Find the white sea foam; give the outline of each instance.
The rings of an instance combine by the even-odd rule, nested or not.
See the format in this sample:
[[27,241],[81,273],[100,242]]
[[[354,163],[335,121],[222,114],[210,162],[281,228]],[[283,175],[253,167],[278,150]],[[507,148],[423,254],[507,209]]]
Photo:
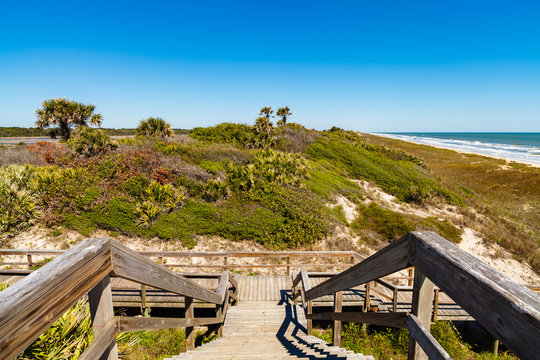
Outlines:
[[505,159],[512,161],[540,166],[540,148],[533,146],[517,145],[476,141],[472,141],[453,139],[447,139],[431,137],[397,134],[375,133],[372,135],[382,136],[401,140],[415,143],[428,145],[436,147],[450,149],[462,152],[471,153]]

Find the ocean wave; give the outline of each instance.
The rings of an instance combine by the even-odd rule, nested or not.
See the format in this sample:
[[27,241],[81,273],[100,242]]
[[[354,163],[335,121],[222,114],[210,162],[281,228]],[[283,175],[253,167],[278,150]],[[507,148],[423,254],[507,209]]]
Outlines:
[[419,136],[398,134],[378,133],[372,135],[382,136],[410,142],[455,150],[465,152],[507,159],[513,161],[537,165],[540,165],[540,148],[532,145],[508,144],[488,142],[484,142],[476,140],[470,140],[454,139]]

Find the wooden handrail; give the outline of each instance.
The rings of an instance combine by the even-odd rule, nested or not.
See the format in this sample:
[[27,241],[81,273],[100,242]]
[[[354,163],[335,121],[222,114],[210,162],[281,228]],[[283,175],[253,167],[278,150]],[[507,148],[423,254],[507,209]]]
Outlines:
[[[138,253],[150,257],[221,257],[225,256],[232,257],[309,257],[317,256],[324,257],[355,257],[358,261],[365,258],[354,251],[248,251],[225,251],[221,252],[173,251],[150,251],[142,250]],[[68,250],[46,249],[0,249],[0,255],[37,255],[41,256],[52,255],[60,255]]]
[[[322,268],[349,268],[354,261],[362,260],[364,257],[353,251],[256,251],[252,252],[242,251],[206,252],[160,251],[138,251],[138,253],[147,257],[157,258],[158,262],[169,268],[198,269],[220,269],[226,271],[232,269],[251,269],[262,268],[269,269],[286,268],[289,275],[292,267],[298,269],[311,267]],[[66,250],[48,249],[0,249],[0,255],[15,256],[26,256],[26,261],[9,260],[7,261],[0,261],[0,266],[25,266],[32,271],[37,266],[45,265],[46,261],[40,260],[36,260],[36,257],[55,256],[61,255]],[[174,263],[164,264],[164,258],[180,259],[184,258],[223,258],[222,264],[211,263],[191,264]],[[280,260],[285,259],[286,261],[282,263],[263,264],[259,263],[255,264],[243,264],[228,261],[234,258],[262,258]],[[295,263],[291,262],[291,258],[306,259],[311,259],[315,257],[341,259],[341,262],[299,262]],[[2,273],[22,275],[24,272],[20,270],[2,270]],[[343,259],[351,258],[351,262],[342,261]]]
[[[81,297],[88,293],[94,333],[94,341],[81,356],[81,359],[96,359],[107,353],[110,359],[116,358],[115,336],[119,332],[183,326],[189,328],[201,324],[222,324],[225,318],[230,296],[237,299],[238,281],[227,271],[219,275],[220,280],[216,291],[209,290],[181,275],[176,273],[115,241],[107,239],[88,239],[69,250],[0,293],[0,359],[13,359],[29,345]],[[193,298],[219,305],[219,312],[215,318],[203,319],[188,318],[182,319],[141,318],[115,317],[112,308],[112,298],[109,277],[113,275],[121,277],[150,286],[182,295],[187,299]]]
[[[425,284],[434,283],[474,318],[494,336],[502,342],[512,351],[523,359],[535,359],[540,351],[540,298],[532,291],[482,262],[436,234],[431,232],[412,232],[354,266],[310,289],[306,290],[302,300],[309,302],[324,295],[329,295],[361,285],[409,267],[415,266],[415,285],[413,289],[413,314],[412,327],[417,323],[428,328],[433,304],[434,285],[417,285],[421,278]],[[432,351],[433,348],[426,349],[426,338],[415,338],[425,352]],[[394,297],[399,288],[380,280],[380,283],[394,291]],[[411,359],[423,359],[425,355],[413,350]],[[336,319],[347,321],[343,315],[332,315]],[[444,353],[439,353],[438,358],[446,358]],[[314,319],[321,315],[309,315]],[[430,306],[428,315],[425,306]],[[397,309],[394,298],[394,312]]]

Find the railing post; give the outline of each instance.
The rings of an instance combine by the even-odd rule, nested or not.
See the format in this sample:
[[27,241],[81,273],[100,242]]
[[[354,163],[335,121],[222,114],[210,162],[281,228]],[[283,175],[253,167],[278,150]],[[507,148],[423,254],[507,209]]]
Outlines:
[[398,298],[398,290],[399,289],[395,288],[393,290],[393,312],[397,312]]
[[[194,327],[192,326],[187,326],[185,332],[186,330],[186,350],[193,350],[195,346],[194,337]],[[189,319],[193,319],[194,317],[194,309],[193,298],[185,296],[185,316],[186,320]]]
[[409,269],[408,267],[408,286],[412,286],[413,284],[414,268],[410,267]]
[[365,312],[369,311],[370,305],[370,282],[367,282],[365,286],[365,295],[364,310]]
[[147,312],[148,314],[147,308],[146,289],[146,285],[142,284],[141,285],[141,300],[142,314],[146,316]]
[[31,270],[33,270],[33,263],[32,256],[31,254],[27,254],[28,268]]
[[286,257],[287,269],[287,275],[290,275],[290,256],[288,256]]
[[439,290],[437,287],[434,292],[434,296],[433,315],[433,320],[434,322],[437,321],[438,312],[439,298]]
[[[333,322],[333,340],[332,345],[335,346],[340,346],[341,342],[341,321],[335,320]],[[338,313],[337,312],[341,313],[342,309],[342,291],[339,291],[334,294],[334,313]]]
[[[312,334],[312,320],[313,319],[309,318],[307,320],[307,335],[311,336]],[[307,315],[311,315],[312,313],[312,301],[310,300],[308,301],[307,302]]]
[[[112,294],[110,280],[110,276],[105,276],[99,283],[95,285],[93,289],[88,292],[88,295],[94,338],[95,339],[105,331],[110,320],[114,317],[114,313],[112,299]],[[105,350],[99,360],[118,360],[117,346],[116,341],[114,338],[107,350]]]
[[[413,289],[412,308],[412,312],[418,319],[421,324],[429,331],[430,327],[434,292],[434,285],[426,276],[416,269],[415,271]],[[426,354],[412,336],[410,336],[409,343],[408,360],[428,360],[428,356]]]
[[[216,329],[217,335],[219,338],[223,337],[223,323],[220,323],[218,324]],[[217,318],[221,318],[222,317],[223,309],[223,305],[216,305],[216,316]]]

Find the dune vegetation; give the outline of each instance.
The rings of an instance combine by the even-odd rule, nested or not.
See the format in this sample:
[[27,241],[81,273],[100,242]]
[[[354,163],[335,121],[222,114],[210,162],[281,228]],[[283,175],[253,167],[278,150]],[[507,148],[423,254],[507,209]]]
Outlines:
[[[163,119],[151,118],[142,121],[131,137],[114,140],[102,130],[80,125],[71,130],[64,141],[0,147],[0,246],[9,247],[11,237],[36,224],[60,233],[66,227],[88,237],[98,230],[105,230],[113,237],[119,234],[193,248],[200,236],[219,237],[235,241],[254,241],[270,249],[307,249],[344,234],[357,243],[336,243],[336,250],[365,245],[376,250],[412,230],[433,230],[449,240],[459,244],[464,227],[473,228],[489,241],[495,242],[512,251],[516,258],[529,261],[537,271],[540,267],[538,249],[539,169],[477,156],[461,154],[335,128],[323,131],[311,130],[289,121],[292,114],[288,108],[278,109],[279,122],[273,125],[273,110],[268,107],[263,109],[253,125],[226,123],[176,134]],[[75,357],[90,342],[87,303],[77,304],[21,356],[30,356],[50,350]],[[125,358],[157,358],[182,351],[186,336],[180,329],[162,332],[141,332],[120,340],[120,344],[132,347]],[[402,358],[407,345],[402,331],[384,331],[367,338],[365,328],[349,327],[344,330],[344,344],[349,348],[375,354],[379,358]],[[450,342],[447,347],[459,358],[477,358],[475,354],[447,324],[439,323],[431,330]],[[395,200],[396,205],[411,209],[452,209],[453,213],[440,212],[435,215],[402,211],[366,194],[365,184]],[[60,344],[54,331],[72,334],[68,344]],[[353,204],[354,213],[344,207],[344,203]],[[324,338],[331,335],[323,331],[318,335]],[[201,333],[199,341],[208,341]]]
[[[0,150],[8,155],[2,157],[0,192],[2,191],[0,228],[5,238],[35,223],[50,227],[65,226],[89,237],[94,230],[101,229],[130,236],[181,242],[186,247],[194,246],[199,235],[218,236],[233,240],[253,240],[271,249],[299,248],[308,247],[345,229],[364,239],[384,244],[415,228],[438,231],[451,240],[458,242],[460,230],[446,219],[422,219],[366,204],[363,192],[355,180],[361,179],[374,184],[403,202],[420,205],[439,202],[463,206],[464,202],[461,196],[441,185],[421,160],[401,150],[367,143],[365,138],[356,133],[335,128],[320,132],[282,121],[276,127],[263,113],[254,126],[227,123],[207,128],[195,128],[187,135],[171,137],[171,130],[164,136],[148,135],[147,129],[139,133],[146,135],[114,141],[99,130],[84,127],[75,131],[69,141],[61,143],[40,143],[30,146],[5,147]],[[350,222],[343,216],[343,208],[327,206],[341,196],[358,205],[359,218]]]

